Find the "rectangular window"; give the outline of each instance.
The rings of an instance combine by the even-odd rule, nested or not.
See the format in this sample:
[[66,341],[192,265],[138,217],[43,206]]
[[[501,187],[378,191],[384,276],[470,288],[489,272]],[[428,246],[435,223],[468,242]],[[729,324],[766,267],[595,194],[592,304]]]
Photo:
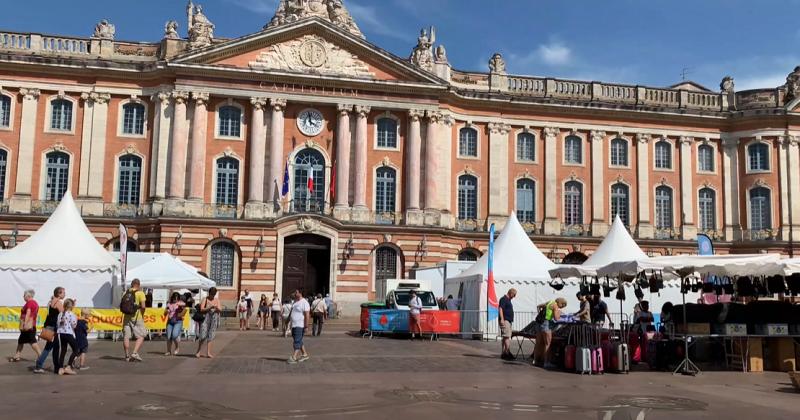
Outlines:
[[51,101],[51,130],[68,131],[72,130],[72,104],[69,100],[62,99]]
[[144,135],[144,117],[145,107],[140,104],[130,103],[123,106],[123,134],[134,135]]
[[5,127],[10,127],[11,102],[10,98],[7,96],[0,96],[0,126]]
[[476,180],[472,177],[463,177],[459,179],[458,194],[458,217],[462,220],[473,220],[477,219],[477,201]]
[[516,195],[517,201],[516,209],[518,220],[522,223],[535,223],[535,211],[534,190],[534,186],[532,181],[521,180],[517,185]]

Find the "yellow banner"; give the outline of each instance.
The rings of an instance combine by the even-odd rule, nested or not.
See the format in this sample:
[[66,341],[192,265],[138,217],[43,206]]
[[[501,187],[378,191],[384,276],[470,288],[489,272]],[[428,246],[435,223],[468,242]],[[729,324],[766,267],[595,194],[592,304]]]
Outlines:
[[[89,322],[92,331],[122,331],[123,315],[119,309],[89,309],[90,313]],[[144,317],[145,325],[148,330],[166,330],[167,317],[163,308],[146,308]],[[21,308],[19,307],[0,307],[0,330],[18,330]],[[37,320],[37,329],[41,329],[47,314],[48,308],[40,308]],[[189,316],[188,309],[183,318],[183,329],[189,328]],[[81,310],[77,308],[72,311],[79,316]]]

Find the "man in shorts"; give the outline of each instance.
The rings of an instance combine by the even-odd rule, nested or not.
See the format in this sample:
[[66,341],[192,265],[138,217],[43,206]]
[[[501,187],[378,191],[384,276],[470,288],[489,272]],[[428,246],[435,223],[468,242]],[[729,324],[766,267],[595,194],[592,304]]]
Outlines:
[[305,332],[309,324],[311,307],[300,291],[295,291],[293,296],[294,301],[291,307],[290,316],[290,320],[291,332],[293,340],[293,354],[288,360],[288,364],[294,364],[308,360],[309,356],[304,346],[303,340]]
[[[135,306],[139,309],[132,315],[124,314],[123,319],[123,345],[125,353],[125,361],[142,361],[139,352],[147,333],[144,322],[144,317],[146,305],[146,297],[141,288],[139,279],[134,279],[128,292],[134,295]],[[131,337],[135,340],[133,351],[129,353]]]
[[512,336],[512,325],[514,318],[513,304],[512,301],[515,297],[517,293],[516,289],[511,288],[499,301],[499,312],[498,310],[500,328],[502,340],[502,351],[501,358],[504,360],[514,360],[515,358],[512,354],[510,348],[510,344]]

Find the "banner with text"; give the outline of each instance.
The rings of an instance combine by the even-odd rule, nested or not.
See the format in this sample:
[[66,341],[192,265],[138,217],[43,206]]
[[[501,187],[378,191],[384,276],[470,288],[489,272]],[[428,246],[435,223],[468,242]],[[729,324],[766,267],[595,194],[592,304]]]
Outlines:
[[[369,310],[369,330],[374,332],[406,333],[410,332],[410,319],[409,312],[404,310]],[[460,312],[456,311],[423,311],[420,316],[420,326],[423,333],[430,333],[455,334],[460,333]]]
[[[92,331],[122,331],[123,315],[119,309],[89,309],[90,312],[89,321]],[[166,329],[167,317],[163,308],[149,308],[145,310],[144,319],[147,330],[162,330]],[[0,330],[18,330],[21,308],[17,307],[0,307]],[[40,308],[37,320],[37,330],[41,329],[47,314],[48,308]],[[184,329],[189,328],[189,317],[188,312],[184,314],[183,325]],[[72,311],[80,317],[81,308],[77,308]]]

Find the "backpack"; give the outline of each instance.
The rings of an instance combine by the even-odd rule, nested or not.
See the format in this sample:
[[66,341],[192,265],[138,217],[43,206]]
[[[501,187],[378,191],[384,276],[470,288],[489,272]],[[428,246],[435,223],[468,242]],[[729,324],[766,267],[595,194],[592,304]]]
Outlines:
[[133,315],[137,312],[138,308],[135,301],[135,293],[131,290],[127,290],[123,295],[120,304],[120,309],[123,314],[128,315]]

